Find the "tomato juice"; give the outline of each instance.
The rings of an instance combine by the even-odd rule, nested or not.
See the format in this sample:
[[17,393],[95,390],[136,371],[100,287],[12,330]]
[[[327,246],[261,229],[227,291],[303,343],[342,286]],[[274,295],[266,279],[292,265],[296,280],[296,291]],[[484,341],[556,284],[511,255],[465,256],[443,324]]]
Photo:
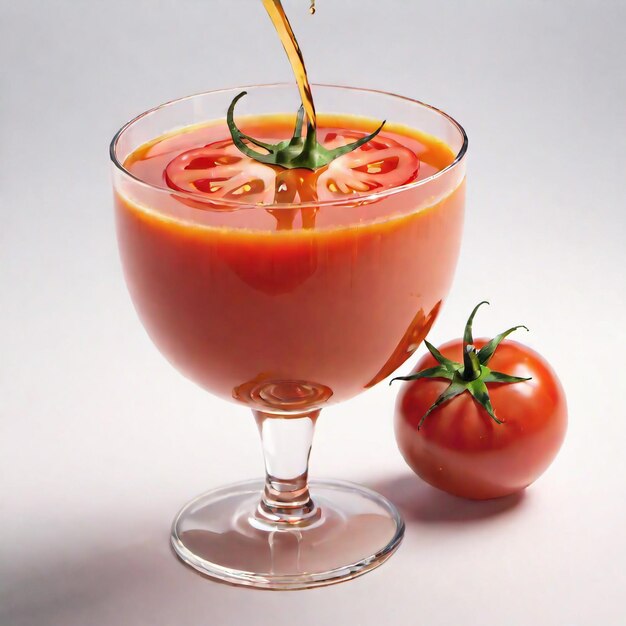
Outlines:
[[[229,145],[230,134],[223,121],[183,128],[141,146],[125,159],[124,168],[141,183],[133,194],[118,185],[115,197],[118,238],[127,284],[139,316],[155,344],[182,373],[211,392],[258,407],[289,411],[347,399],[388,376],[412,354],[429,330],[450,287],[460,245],[464,203],[464,174],[445,169],[455,160],[455,152],[439,140],[406,127],[387,124],[370,148],[381,151],[381,160],[363,166],[354,153],[342,157],[319,173],[306,170],[247,170],[247,180],[222,175],[237,159]],[[319,114],[317,133],[327,143],[373,131],[379,124],[368,118]],[[244,132],[268,142],[292,136],[294,115],[243,117],[237,122]],[[209,145],[225,151],[220,158],[194,151]],[[395,190],[391,172],[405,168]],[[191,181],[188,168],[191,163],[202,175]]]

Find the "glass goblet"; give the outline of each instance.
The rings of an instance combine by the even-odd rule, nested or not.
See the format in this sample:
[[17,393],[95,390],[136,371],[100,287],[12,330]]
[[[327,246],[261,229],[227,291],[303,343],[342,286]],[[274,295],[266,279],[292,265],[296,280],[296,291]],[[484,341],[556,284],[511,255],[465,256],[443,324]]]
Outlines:
[[[170,539],[181,560],[207,575],[232,583],[272,589],[306,588],[349,579],[375,568],[391,555],[403,537],[404,525],[396,508],[382,496],[366,488],[340,481],[308,481],[308,463],[315,423],[324,406],[349,399],[389,376],[414,352],[434,322],[451,283],[460,246],[464,207],[466,135],[460,125],[445,113],[417,101],[378,91],[316,84],[315,93],[322,127],[348,112],[414,129],[447,145],[453,153],[448,164],[410,184],[357,197],[260,206],[242,201],[212,200],[205,195],[177,191],[160,182],[146,180],[139,169],[126,167],[126,159],[139,148],[169,133],[217,119],[225,130],[224,113],[239,89],[213,91],[169,102],[137,116],[116,134],[111,145],[117,235],[126,282],[139,317],[155,345],[178,370],[210,392],[251,408],[258,425],[265,459],[265,478],[214,489],[187,504],[175,518]],[[252,86],[237,112],[244,121],[247,107],[259,116],[298,109],[296,89],[287,84]],[[159,158],[159,143],[153,143],[153,158]]]

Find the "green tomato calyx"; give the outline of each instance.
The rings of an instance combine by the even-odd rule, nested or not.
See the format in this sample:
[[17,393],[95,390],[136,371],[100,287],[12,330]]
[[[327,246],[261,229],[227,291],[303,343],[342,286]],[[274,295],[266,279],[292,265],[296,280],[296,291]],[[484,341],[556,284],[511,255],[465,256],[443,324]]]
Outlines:
[[490,399],[486,383],[511,384],[530,380],[530,378],[518,377],[491,370],[488,364],[501,342],[514,331],[523,328],[528,331],[526,326],[521,325],[510,328],[496,336],[478,350],[474,345],[472,330],[473,321],[476,313],[483,304],[490,304],[486,301],[482,301],[473,310],[469,317],[465,327],[463,338],[463,363],[456,362],[446,358],[431,344],[426,339],[424,342],[429,351],[438,363],[438,365],[407,376],[397,377],[391,380],[391,384],[396,380],[411,381],[421,379],[435,379],[440,378],[449,380],[450,384],[439,396],[428,410],[421,418],[418,427],[418,431],[428,416],[440,406],[465,392],[469,392],[475,401],[479,403],[497,424],[503,424],[496,415]]
[[[288,169],[302,168],[314,171],[327,165],[338,157],[353,151],[373,139],[383,128],[385,121],[372,133],[353,142],[330,150],[318,142],[316,129],[313,124],[307,122],[305,135],[302,134],[304,115],[304,107],[300,107],[297,113],[294,131],[291,138],[275,144],[271,144],[260,141],[242,132],[236,125],[234,119],[234,111],[236,103],[248,92],[243,91],[234,98],[227,111],[227,124],[234,144],[243,154],[255,160],[265,164],[278,166]],[[262,152],[254,149],[248,144],[252,144],[264,151]]]

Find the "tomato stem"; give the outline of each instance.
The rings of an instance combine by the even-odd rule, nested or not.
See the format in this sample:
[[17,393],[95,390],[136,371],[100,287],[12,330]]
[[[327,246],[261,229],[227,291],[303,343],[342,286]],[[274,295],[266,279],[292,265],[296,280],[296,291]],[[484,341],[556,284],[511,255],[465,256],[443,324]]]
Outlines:
[[465,346],[463,357],[463,367],[461,372],[462,378],[466,381],[472,381],[478,379],[481,374],[481,366],[476,348],[471,344]]

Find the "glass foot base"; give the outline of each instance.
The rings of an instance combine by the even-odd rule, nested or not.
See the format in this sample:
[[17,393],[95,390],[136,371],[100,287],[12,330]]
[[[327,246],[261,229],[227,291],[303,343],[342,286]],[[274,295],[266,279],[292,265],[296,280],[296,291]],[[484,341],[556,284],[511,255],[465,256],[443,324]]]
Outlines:
[[332,481],[311,481],[309,485],[313,500],[320,509],[320,515],[309,526],[289,528],[257,521],[255,514],[264,486],[263,480],[252,480],[216,489],[197,498],[184,507],[174,520],[171,539],[174,550],[185,563],[206,575],[234,584],[270,589],[299,589],[331,584],[356,577],[379,566],[396,550],[403,536],[404,524],[396,508],[382,496],[370,490],[348,482]]

